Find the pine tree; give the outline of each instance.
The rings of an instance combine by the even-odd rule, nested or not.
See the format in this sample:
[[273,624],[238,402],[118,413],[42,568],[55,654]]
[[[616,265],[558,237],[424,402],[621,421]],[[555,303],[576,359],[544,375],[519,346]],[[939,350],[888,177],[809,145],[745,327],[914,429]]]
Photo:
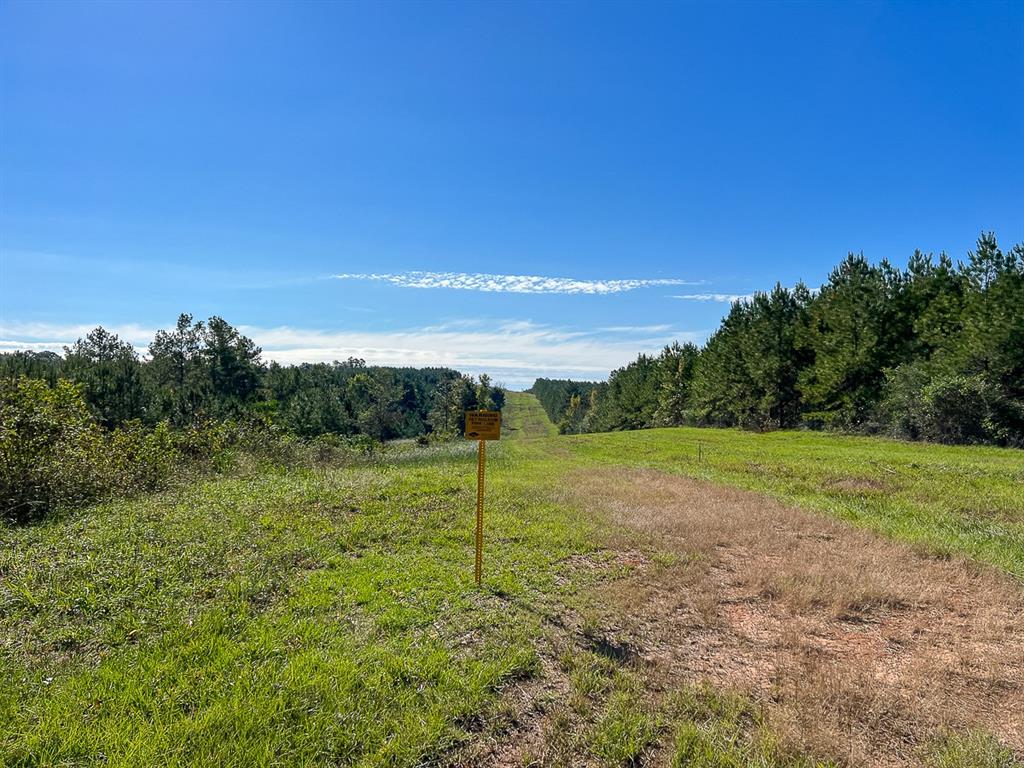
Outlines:
[[854,427],[865,423],[881,396],[884,380],[884,369],[900,363],[900,355],[908,337],[907,318],[899,313],[896,297],[900,289],[899,274],[885,262],[876,267],[869,264],[863,257],[850,254],[832,273],[829,280],[809,307],[809,321],[800,343],[802,351],[813,356],[815,362],[801,372],[799,386],[804,402],[811,412],[811,418],[829,426]]
[[142,381],[140,361],[137,354],[131,345],[101,327],[97,327],[84,338],[79,338],[71,348],[65,347],[65,359],[63,373],[82,385],[85,399],[102,425],[111,428],[131,419],[142,419],[145,415],[145,394]]
[[653,420],[655,426],[680,426],[686,421],[696,363],[699,352],[695,345],[689,343],[682,345],[675,342],[671,345],[665,347],[658,361],[659,367],[659,379],[656,409],[654,413]]

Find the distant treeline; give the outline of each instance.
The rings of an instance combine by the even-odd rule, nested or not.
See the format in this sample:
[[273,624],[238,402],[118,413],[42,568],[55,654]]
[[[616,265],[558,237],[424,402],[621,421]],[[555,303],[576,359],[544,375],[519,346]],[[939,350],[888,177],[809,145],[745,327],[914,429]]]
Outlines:
[[253,417],[263,418],[305,439],[324,434],[365,435],[380,440],[435,433],[452,434],[461,428],[464,410],[478,407],[501,408],[505,394],[482,375],[479,382],[448,368],[396,368],[369,366],[355,357],[342,362],[288,366],[261,362],[261,349],[221,318],[215,316],[204,322],[183,313],[174,329],[158,331],[143,360],[129,343],[100,327],[64,350],[64,356],[51,352],[19,352],[0,354],[0,380],[10,381],[23,376],[44,380],[52,387],[64,378],[78,385],[90,410],[101,426],[109,430],[136,420],[149,427],[165,422],[176,428],[200,422]]
[[603,431],[690,424],[763,430],[798,427],[839,429],[945,442],[986,442],[1024,446],[1024,243],[1002,252],[993,233],[983,235],[964,263],[915,252],[904,271],[885,261],[873,266],[863,256],[851,254],[834,269],[827,283],[816,292],[799,283],[793,290],[780,286],[734,303],[718,329],[701,349],[691,344],[667,346],[658,356],[641,355],[632,363],[611,373],[607,384],[537,379],[532,390],[563,432]]
[[66,349],[63,356],[50,352],[18,352],[0,355],[0,522],[24,523],[105,498],[159,490],[178,479],[250,466],[303,467],[371,458],[382,450],[380,440],[416,436],[421,442],[454,436],[462,429],[465,409],[502,407],[505,395],[484,376],[475,381],[453,370],[373,367],[356,358],[329,364],[263,365],[260,348],[218,316],[203,322],[182,314],[174,330],[158,332],[143,360],[129,343],[99,327]]

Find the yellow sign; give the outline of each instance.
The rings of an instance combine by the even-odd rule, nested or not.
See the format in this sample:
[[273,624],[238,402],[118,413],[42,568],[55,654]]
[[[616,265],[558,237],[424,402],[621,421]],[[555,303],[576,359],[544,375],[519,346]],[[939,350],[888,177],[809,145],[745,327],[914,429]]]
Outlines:
[[478,441],[477,494],[475,544],[475,583],[480,586],[482,575],[483,527],[484,493],[486,440],[500,440],[500,431],[501,415],[500,411],[466,411],[465,416],[465,438]]
[[500,440],[501,411],[466,411],[465,416],[465,435],[466,439],[483,440]]

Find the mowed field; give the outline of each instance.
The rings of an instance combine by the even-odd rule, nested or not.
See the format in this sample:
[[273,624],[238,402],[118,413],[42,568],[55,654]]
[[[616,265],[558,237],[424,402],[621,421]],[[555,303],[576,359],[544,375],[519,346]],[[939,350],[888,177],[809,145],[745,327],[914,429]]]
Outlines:
[[551,422],[537,398],[531,394],[520,392],[506,392],[507,404],[503,413],[503,438],[508,439],[547,437],[557,436],[558,428]]
[[935,446],[817,434],[678,429],[559,437],[532,395],[511,393],[504,418],[506,440],[489,448],[483,588],[473,586],[474,443],[394,447],[382,458],[351,466],[286,471],[270,468],[188,484],[159,495],[101,504],[40,525],[0,528],[0,765],[357,765],[994,766],[1020,766],[1024,739],[1024,456],[1016,450]]

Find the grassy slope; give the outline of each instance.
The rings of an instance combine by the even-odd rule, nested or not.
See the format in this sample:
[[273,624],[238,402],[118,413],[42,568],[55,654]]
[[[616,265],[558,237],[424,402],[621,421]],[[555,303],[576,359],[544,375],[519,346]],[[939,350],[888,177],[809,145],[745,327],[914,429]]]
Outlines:
[[[658,430],[649,432],[501,442],[489,455],[484,591],[472,587],[472,519],[475,467],[471,443],[425,449],[409,446],[386,463],[313,472],[277,472],[208,481],[153,497],[110,503],[34,527],[0,529],[0,764],[251,764],[415,764],[461,740],[477,717],[491,707],[501,681],[537,672],[536,645],[545,615],[556,613],[591,576],[571,572],[568,555],[593,552],[603,543],[598,521],[556,502],[551,489],[568,470],[593,463],[653,466],[769,492],[933,548],[959,551],[1023,575],[1024,454],[993,449],[950,448],[808,434],[751,435],[728,431]],[[613,754],[619,731],[654,732],[615,692],[593,736],[596,754]],[[530,400],[518,397],[505,422],[528,434],[545,423],[515,413]]]

